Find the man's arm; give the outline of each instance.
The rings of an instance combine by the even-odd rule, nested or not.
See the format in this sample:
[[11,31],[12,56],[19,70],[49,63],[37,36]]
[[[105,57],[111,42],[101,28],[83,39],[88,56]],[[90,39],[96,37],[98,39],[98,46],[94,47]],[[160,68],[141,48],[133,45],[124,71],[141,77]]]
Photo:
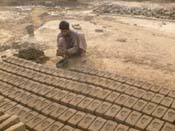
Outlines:
[[65,46],[65,41],[63,37],[59,34],[57,38],[57,47],[56,56],[65,56],[66,51]]
[[73,43],[74,43],[73,47],[67,50],[68,55],[72,55],[78,53],[79,49],[79,37],[77,35],[73,35]]

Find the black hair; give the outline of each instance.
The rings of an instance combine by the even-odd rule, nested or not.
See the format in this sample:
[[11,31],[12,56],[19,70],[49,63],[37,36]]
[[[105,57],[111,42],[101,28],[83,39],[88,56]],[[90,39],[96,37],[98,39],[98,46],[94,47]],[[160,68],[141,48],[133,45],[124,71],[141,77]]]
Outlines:
[[59,25],[59,28],[60,30],[69,29],[69,23],[66,21],[61,21]]

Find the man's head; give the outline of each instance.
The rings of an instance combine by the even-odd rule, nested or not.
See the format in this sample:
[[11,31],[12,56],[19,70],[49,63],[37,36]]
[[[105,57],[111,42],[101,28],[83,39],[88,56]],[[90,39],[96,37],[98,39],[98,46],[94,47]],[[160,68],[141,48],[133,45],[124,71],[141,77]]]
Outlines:
[[59,25],[59,30],[60,28],[61,32],[63,35],[64,36],[68,35],[70,31],[69,27],[69,23],[66,21],[61,21]]

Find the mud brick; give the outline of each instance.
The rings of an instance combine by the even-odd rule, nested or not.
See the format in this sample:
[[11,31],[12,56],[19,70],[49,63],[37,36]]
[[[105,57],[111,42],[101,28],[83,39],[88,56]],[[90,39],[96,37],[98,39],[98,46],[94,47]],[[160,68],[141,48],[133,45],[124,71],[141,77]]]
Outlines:
[[15,98],[16,101],[20,102],[22,98],[23,99],[27,94],[28,93],[24,92],[22,93]]
[[0,95],[0,101],[4,99],[4,97]]
[[77,125],[83,118],[86,114],[83,112],[79,111],[71,117],[68,121],[68,123],[72,125],[73,126],[77,126]]
[[86,114],[86,116],[79,122],[78,127],[84,130],[88,129],[88,128],[94,120],[96,117],[94,115]]
[[82,91],[81,89],[80,91],[81,93],[87,95],[91,94],[92,91],[95,87],[84,85],[79,88],[82,88],[83,87]]
[[115,92],[111,92],[107,97],[105,100],[106,100],[113,103],[117,98],[120,94],[120,93]]
[[20,82],[18,86],[23,89],[31,89],[29,88],[28,87],[28,83],[31,81],[27,80],[24,80]]
[[99,92],[97,97],[103,100],[111,93],[111,91],[103,89],[104,90],[102,90]]
[[58,119],[63,122],[67,122],[76,112],[76,110],[69,108],[71,109],[69,109],[62,113],[64,114],[60,115]]
[[120,122],[124,122],[128,117],[131,112],[131,110],[126,108],[122,108],[119,113],[115,116],[115,119]]
[[[115,90],[116,88],[119,84],[118,82],[114,81],[107,86],[107,87],[112,90]],[[121,83],[120,82],[120,84],[121,84]]]
[[34,98],[34,95],[30,94],[27,94],[26,97],[25,95],[23,99],[21,99],[21,103],[25,105],[27,105],[27,104],[30,100]]
[[132,128],[131,128],[127,131],[139,131],[139,130]]
[[143,95],[143,97],[142,98],[149,101],[154,97],[155,93],[148,91]]
[[6,114],[4,114],[0,116],[0,123],[4,122],[3,121],[8,119],[9,117],[10,119],[10,115]]
[[34,112],[27,112],[25,116],[22,118],[22,122],[25,123],[29,122],[31,120],[35,117],[38,116],[38,113]]
[[92,88],[92,90],[90,94],[92,96],[95,98],[99,95],[98,94],[102,89],[98,87],[94,87],[96,88]]
[[115,81],[113,84],[115,84],[111,87],[109,88],[116,91],[118,90],[116,89],[122,85],[122,84],[118,82]]
[[136,122],[138,121],[142,114],[138,112],[134,111],[132,112],[131,112],[129,116],[126,120],[126,123],[130,125],[135,126]]
[[9,97],[13,99],[13,101],[15,97],[14,94],[18,92],[19,94],[20,90],[19,92],[16,88],[8,88],[10,89],[6,92],[4,92],[4,95]]
[[40,85],[39,83],[32,82],[31,84],[31,81],[28,85],[28,87],[27,85],[25,89],[28,90],[32,91],[32,92],[36,93],[41,90]]
[[56,119],[58,119],[60,115],[64,113],[68,108],[67,107],[62,105],[58,105],[56,110],[55,110],[49,115],[52,117]]
[[156,109],[157,105],[157,104],[152,103],[148,103],[143,110],[143,112],[149,115],[151,115],[154,110]]
[[34,103],[30,103],[30,107],[36,109],[37,111],[36,106],[41,104],[45,99],[41,97],[36,98],[38,99],[34,99],[36,100],[32,102]]
[[115,103],[120,105],[124,105],[124,104],[127,100],[129,97],[128,95],[122,94],[117,98],[117,101],[116,99]]
[[114,131],[114,130],[117,126],[118,124],[116,122],[108,120],[104,125],[100,131]]
[[41,90],[40,91],[36,91],[36,93],[44,96],[50,92],[53,88],[54,87],[48,86],[46,87],[41,87]]
[[115,130],[116,131],[128,131],[129,129],[129,127],[125,125],[121,124],[119,124]]
[[166,113],[163,118],[165,120],[173,123],[175,120],[175,110],[171,109],[169,109]]
[[48,119],[43,120],[40,124],[35,127],[34,129],[38,131],[45,131],[50,125],[54,123],[54,120],[48,118]]
[[142,88],[146,90],[150,90],[153,86],[153,85],[148,83],[144,83],[142,87]]
[[[86,90],[86,86],[88,86],[86,84],[82,84],[75,82],[74,83],[76,84],[71,84],[73,83],[72,81],[70,85],[70,82],[67,86],[67,89],[72,90],[74,92],[82,93],[82,92],[86,93],[82,90]],[[72,86],[73,85],[75,86]],[[63,87],[64,87],[64,86],[63,85]]]
[[53,100],[57,101],[58,102],[59,101],[66,96],[69,92],[62,90],[61,90],[58,92],[57,93],[53,98]]
[[149,126],[147,128],[148,131],[160,131],[164,123],[164,122],[158,119],[154,119],[151,123],[150,125],[149,123]]
[[8,103],[0,107],[0,110],[3,112],[5,112],[12,108],[16,105],[18,104],[14,102],[8,102]]
[[138,121],[136,124],[136,128],[137,127],[142,130],[145,130],[146,128],[153,118],[147,115],[143,115]]
[[125,92],[126,94],[131,95],[132,95],[136,92],[137,88],[133,87],[129,87]]
[[109,79],[104,78],[103,82],[101,81],[102,82],[101,85],[105,87],[109,87],[108,88],[114,84],[114,81]]
[[161,87],[162,86],[153,86],[150,90],[157,93],[158,92],[160,91]]
[[88,112],[92,113],[96,112],[95,111],[99,106],[100,105],[102,104],[102,101],[95,99],[87,106],[86,110],[87,108]]
[[8,99],[4,99],[0,101],[0,108],[6,104],[10,103],[9,102],[9,100]]
[[130,85],[134,85],[135,81],[134,79],[128,78],[126,82],[126,83]]
[[20,122],[16,124],[14,125],[13,125],[4,131],[22,131],[23,130],[28,131],[25,129],[25,125],[21,122]]
[[173,99],[174,98],[169,97],[165,97],[161,102],[161,104],[167,107],[170,107],[171,103],[172,105]]
[[175,125],[169,123],[165,123],[165,124],[161,130],[162,131],[175,131]]
[[49,127],[44,131],[58,131],[65,125],[59,122],[56,122],[54,123]]
[[171,106],[171,108],[175,109],[175,100],[174,100]]
[[137,103],[133,106],[133,110],[134,109],[138,111],[141,111],[145,106],[147,103],[146,101],[142,100],[138,100]]
[[141,87],[145,84],[144,83],[143,81],[136,80],[134,84],[134,86]]
[[133,105],[138,101],[138,98],[137,98],[130,96],[124,104],[125,106],[130,108],[134,106]]
[[131,88],[127,85],[122,84],[122,85],[115,89],[118,91],[122,93],[124,92],[129,88]]
[[107,121],[105,119],[98,117],[93,121],[93,122],[88,129],[88,130],[93,131],[99,131],[105,123]]
[[39,116],[35,116],[33,119],[26,123],[26,126],[33,130],[35,129],[33,128],[40,124],[43,120],[48,119],[42,115],[37,115]]
[[54,89],[49,92],[48,93],[46,96],[48,98],[53,99],[53,97],[61,90],[59,89]]
[[112,104],[107,102],[103,102],[96,110],[95,113],[98,115],[104,116],[105,112],[107,112],[109,108],[110,108]]
[[24,106],[17,105],[6,111],[6,113],[10,115],[18,114],[18,113],[23,107]]
[[44,100],[42,101],[35,106],[34,108],[40,112],[41,111],[49,106],[51,102],[47,100]]
[[69,102],[69,105],[72,105],[77,108],[77,105],[86,97],[82,95],[77,95],[72,99],[73,100]]
[[168,109],[162,106],[158,106],[152,114],[154,116],[159,118],[163,118],[162,117],[165,113],[167,110]]
[[139,98],[143,97],[146,92],[146,91],[142,89],[139,89],[135,91],[133,95],[134,96],[138,98]]
[[175,89],[171,89],[168,95],[169,96],[175,98]]
[[5,87],[7,88],[3,90],[2,94],[6,96],[6,98],[9,94],[10,96],[10,93],[14,93],[15,91],[16,90],[11,87]]
[[20,121],[16,115],[14,116],[12,116],[7,119],[0,124],[0,129],[3,130],[7,129],[7,128],[12,126],[20,122]]
[[73,131],[75,129],[67,125],[65,126],[64,127],[59,130],[61,131]]
[[129,79],[126,77],[118,76],[117,80],[120,82],[124,83]]
[[105,118],[111,119],[115,118],[115,117],[119,111],[120,111],[121,107],[117,105],[112,105],[105,114]]
[[43,113],[47,115],[48,115],[57,109],[58,105],[59,104],[54,103],[50,103],[52,104],[48,104],[50,105],[48,106],[42,110]]
[[168,94],[170,90],[169,88],[162,87],[159,92],[160,94],[164,95],[168,95]]
[[61,102],[68,105],[71,100],[77,95],[73,93],[71,93],[67,94],[62,100],[61,98]]
[[163,100],[164,96],[160,94],[156,94],[151,101],[157,103],[158,104]]
[[72,130],[75,131],[81,131],[83,130],[77,129]]
[[79,106],[77,106],[79,110],[83,110],[94,100],[92,98],[86,97],[77,105]]
[[32,111],[27,108],[24,108],[20,110],[16,115],[18,115],[21,121],[24,121],[24,119],[28,114],[28,113]]
[[34,95],[33,94],[31,100],[27,102],[27,106],[31,107],[31,104],[35,103],[35,101],[39,98],[41,98]]

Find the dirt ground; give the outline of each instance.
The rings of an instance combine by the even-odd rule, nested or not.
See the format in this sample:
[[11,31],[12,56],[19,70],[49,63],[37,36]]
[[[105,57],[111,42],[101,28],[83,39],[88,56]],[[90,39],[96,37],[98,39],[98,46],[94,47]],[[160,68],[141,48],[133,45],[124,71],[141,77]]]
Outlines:
[[86,66],[100,70],[107,71],[114,73],[117,73],[123,76],[127,76],[135,79],[147,81],[155,84],[167,87],[175,87],[175,37],[174,39],[175,31],[175,22],[159,20],[142,19],[138,18],[105,14],[98,15],[93,12],[91,6],[87,8],[64,8],[60,7],[54,8],[43,7],[37,6],[39,7],[26,7],[22,9],[21,8],[3,7],[0,11],[0,33],[1,45],[8,44],[17,39],[30,40],[26,34],[25,30],[25,26],[31,23],[35,25],[35,38],[31,40],[49,47],[45,52],[51,59],[44,64],[51,66],[55,66],[55,64],[60,58],[55,57],[56,43],[56,37],[59,32],[58,27],[59,20],[68,20],[72,25],[79,24],[82,30],[78,30],[85,34],[88,45],[87,54],[81,58],[74,58],[69,61],[69,67],[79,65]]

